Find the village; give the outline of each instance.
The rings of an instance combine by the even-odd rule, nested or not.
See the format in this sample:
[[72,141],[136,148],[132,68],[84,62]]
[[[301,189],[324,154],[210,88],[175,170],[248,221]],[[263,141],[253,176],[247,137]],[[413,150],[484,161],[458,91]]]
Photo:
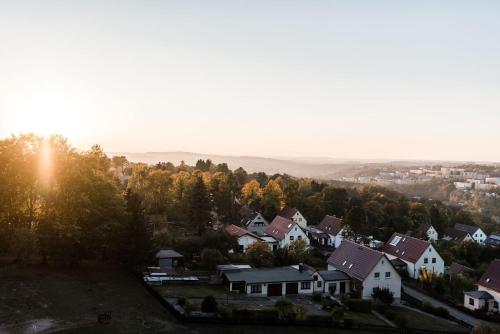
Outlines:
[[[286,205],[272,221],[267,221],[261,213],[244,206],[240,210],[241,222],[219,227],[237,240],[237,246],[231,251],[241,259],[253,252],[259,256],[282,251],[313,251],[326,260],[317,267],[303,262],[280,266],[253,266],[247,261],[219,264],[206,276],[186,275],[188,266],[182,254],[174,250],[161,250],[156,255],[158,265],[148,267],[143,280],[174,310],[184,316],[204,318],[233,319],[243,322],[291,319],[303,321],[307,319],[350,327],[355,323],[359,326],[383,326],[407,328],[430,321],[437,325],[431,331],[444,330],[459,332],[478,325],[500,321],[500,259],[494,260],[483,273],[456,262],[446,263],[435,246],[441,242],[472,243],[484,248],[499,246],[500,233],[488,235],[476,226],[456,224],[441,236],[431,224],[421,224],[418,229],[404,234],[395,232],[388,240],[382,241],[369,236],[355,235],[341,217],[326,215],[318,224],[312,225],[299,210]],[[460,303],[437,294],[435,284],[455,284],[456,280],[473,278],[479,276],[474,289],[459,292],[462,298]],[[272,317],[276,310],[276,319]]]

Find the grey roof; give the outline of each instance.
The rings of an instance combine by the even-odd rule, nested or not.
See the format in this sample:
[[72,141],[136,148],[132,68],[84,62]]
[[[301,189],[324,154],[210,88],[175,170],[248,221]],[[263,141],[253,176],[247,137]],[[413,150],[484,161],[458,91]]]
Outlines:
[[161,250],[157,252],[156,257],[157,258],[181,258],[184,256],[173,250]]
[[279,267],[275,268],[258,269],[254,268],[250,269],[243,269],[236,271],[224,272],[224,274],[230,282],[246,282],[247,284],[258,283],[285,282],[308,281],[312,281],[310,274],[306,271],[300,271],[291,267]]
[[335,281],[350,280],[350,277],[345,273],[339,270],[329,270],[327,271],[318,271],[317,273],[326,281]]
[[467,232],[472,236],[479,228],[480,227],[470,225],[462,224],[458,223],[454,225],[454,227],[455,229]]
[[469,292],[465,292],[465,295],[475,298],[485,300],[493,299],[493,296],[487,292],[485,291],[471,291]]
[[407,266],[407,263],[402,260],[398,258],[395,258],[391,260],[390,261],[394,267],[402,267]]

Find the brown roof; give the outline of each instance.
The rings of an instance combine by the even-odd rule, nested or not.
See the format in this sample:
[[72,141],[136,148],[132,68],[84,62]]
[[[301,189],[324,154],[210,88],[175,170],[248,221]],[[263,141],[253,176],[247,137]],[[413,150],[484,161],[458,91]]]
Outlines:
[[409,236],[397,233],[394,233],[388,241],[383,248],[383,252],[397,257],[403,260],[413,263],[417,262],[424,252],[431,244],[427,241],[426,241]]
[[321,222],[317,227],[320,230],[328,234],[333,235],[337,235],[340,231],[342,228],[342,219],[338,218],[334,216],[326,215]]
[[450,238],[455,241],[462,241],[468,236],[466,235],[471,235],[466,231],[460,230],[453,228],[449,228],[445,230],[444,235],[444,236],[448,236]]
[[364,246],[360,245],[348,240],[343,240],[339,247],[334,251],[327,261],[329,264],[355,278],[363,281],[370,273],[380,260],[382,258],[386,256],[383,253]]
[[468,232],[471,236],[473,236],[475,232],[479,229],[479,227],[470,225],[462,224],[457,223],[457,224],[454,225],[454,228],[457,230]]
[[225,227],[226,232],[234,236],[239,237],[246,235],[248,235],[260,240],[261,238],[258,236],[242,228],[232,224],[231,224]]
[[251,208],[245,205],[241,207],[239,211],[241,217],[247,219],[255,213]]
[[288,206],[285,206],[278,215],[285,218],[290,219],[295,215],[298,210],[296,208],[292,208]]
[[432,225],[425,223],[423,223],[419,225],[418,230],[419,230],[424,233],[428,233],[427,232],[431,226]]
[[271,224],[267,226],[264,232],[278,240],[283,240],[285,236],[291,229],[296,223],[289,219],[285,218],[281,216],[276,216],[271,223]]
[[455,262],[454,262],[449,266],[448,270],[448,274],[455,274],[455,275],[459,274],[463,274],[465,273],[474,271],[474,270],[470,268]]
[[500,292],[500,261],[499,259],[495,259],[489,266],[485,273],[482,276],[478,282],[478,286],[479,285],[495,290],[496,292]]

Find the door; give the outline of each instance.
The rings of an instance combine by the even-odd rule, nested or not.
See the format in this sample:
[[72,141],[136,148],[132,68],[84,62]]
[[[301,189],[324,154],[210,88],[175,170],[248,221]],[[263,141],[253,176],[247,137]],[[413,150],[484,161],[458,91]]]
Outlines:
[[280,283],[278,284],[268,284],[268,296],[282,296],[282,284]]
[[344,282],[340,282],[340,287],[339,292],[340,294],[344,294],[346,291],[346,283]]
[[286,283],[286,295],[297,295],[298,293],[298,283]]

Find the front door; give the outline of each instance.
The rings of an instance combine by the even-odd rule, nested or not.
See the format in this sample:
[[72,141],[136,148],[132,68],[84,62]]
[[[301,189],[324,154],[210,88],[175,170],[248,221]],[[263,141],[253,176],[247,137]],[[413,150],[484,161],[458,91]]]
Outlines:
[[328,290],[331,296],[332,294],[332,296],[335,295],[337,284],[335,283],[329,283],[329,290]]
[[339,292],[340,294],[344,294],[346,291],[346,283],[344,282],[340,282],[340,287]]

